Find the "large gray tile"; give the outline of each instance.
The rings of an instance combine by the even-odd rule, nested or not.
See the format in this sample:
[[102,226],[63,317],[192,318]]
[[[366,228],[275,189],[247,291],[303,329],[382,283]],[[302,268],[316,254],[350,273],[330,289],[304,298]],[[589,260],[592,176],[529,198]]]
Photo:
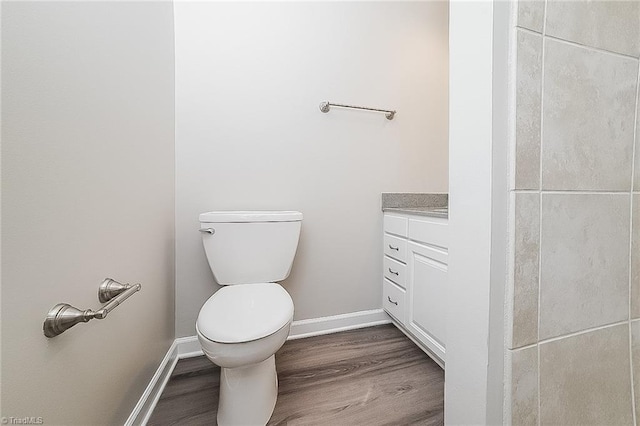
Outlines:
[[540,416],[542,425],[631,425],[633,421],[630,373],[629,344],[629,332],[628,323],[549,342],[540,345]]
[[632,353],[633,384],[634,388],[635,402],[636,417],[640,416],[640,320],[631,322]]
[[629,300],[629,194],[543,194],[542,213],[540,301],[540,324],[539,335],[541,340],[612,323],[628,318]]
[[517,0],[517,26],[541,33],[543,29],[544,13],[544,0]]
[[634,131],[636,85],[638,62],[633,59],[590,50],[550,39],[546,39],[543,99],[543,140],[542,144],[543,188],[554,190],[629,190],[631,182],[631,168]]
[[633,370],[633,386],[635,397],[635,401],[634,401],[636,412],[636,418],[640,418],[640,320],[631,322],[631,367]]
[[632,240],[631,263],[631,312],[632,318],[640,318],[640,194],[633,194],[633,209]]
[[507,424],[518,425],[538,425],[538,348],[534,346],[527,348],[514,351],[509,351],[511,362],[511,421]]
[[566,40],[589,46],[636,57],[640,56],[640,4],[637,0],[625,1],[585,1],[549,0],[547,4],[547,13],[546,34]]
[[540,189],[540,151],[541,129],[542,55],[542,37],[525,31],[518,30],[517,34],[516,85],[516,138],[515,167],[515,189]]
[[539,193],[515,193],[515,202],[514,257],[513,325],[511,347],[514,348],[528,345],[538,341],[538,301],[539,279],[539,249],[540,237]]

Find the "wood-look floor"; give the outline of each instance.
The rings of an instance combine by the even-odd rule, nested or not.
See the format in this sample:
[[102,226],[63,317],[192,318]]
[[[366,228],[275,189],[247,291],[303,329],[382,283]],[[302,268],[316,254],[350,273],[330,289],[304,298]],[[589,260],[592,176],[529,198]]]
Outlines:
[[[304,339],[289,341],[275,354],[279,381],[279,391],[277,403],[269,425],[438,425],[443,425],[444,397],[444,371],[391,324]],[[216,425],[219,378],[219,369],[203,356],[179,361],[149,421],[148,425]]]

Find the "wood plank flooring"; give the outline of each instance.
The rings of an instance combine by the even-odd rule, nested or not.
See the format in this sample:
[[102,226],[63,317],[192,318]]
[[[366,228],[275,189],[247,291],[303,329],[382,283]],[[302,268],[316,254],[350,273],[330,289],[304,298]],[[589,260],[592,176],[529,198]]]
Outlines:
[[[269,425],[333,425],[337,426],[376,425],[442,425],[444,406],[444,371],[391,324],[286,342],[275,356],[279,380],[279,393],[277,403]],[[203,356],[179,361],[148,423],[153,426],[172,425],[216,425],[219,377],[219,369]]]

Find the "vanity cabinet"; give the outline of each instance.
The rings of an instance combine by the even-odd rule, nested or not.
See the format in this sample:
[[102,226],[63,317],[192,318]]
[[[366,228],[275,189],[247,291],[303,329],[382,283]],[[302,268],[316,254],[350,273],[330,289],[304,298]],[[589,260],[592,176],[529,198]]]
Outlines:
[[395,213],[384,213],[383,286],[383,309],[394,318],[394,323],[417,342],[430,355],[443,365],[445,358],[446,329],[448,233],[448,220],[444,218]]

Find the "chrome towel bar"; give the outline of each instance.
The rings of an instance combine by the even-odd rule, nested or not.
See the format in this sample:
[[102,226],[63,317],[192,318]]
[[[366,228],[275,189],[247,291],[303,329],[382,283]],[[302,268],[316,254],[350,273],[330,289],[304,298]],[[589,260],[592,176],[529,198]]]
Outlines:
[[339,104],[327,102],[322,102],[319,107],[322,113],[327,113],[330,111],[330,107],[334,106],[337,107],[363,110],[379,112],[385,112],[385,117],[389,120],[393,120],[394,116],[395,116],[396,112],[395,110],[388,110],[373,108],[356,106],[343,104]]
[[49,338],[55,337],[68,329],[81,322],[87,322],[92,319],[103,319],[114,309],[133,294],[141,289],[141,284],[122,284],[110,278],[106,278],[100,286],[98,292],[99,301],[106,304],[96,311],[89,309],[85,310],[81,310],[65,303],[55,305],[48,313],[43,325],[44,335]]

